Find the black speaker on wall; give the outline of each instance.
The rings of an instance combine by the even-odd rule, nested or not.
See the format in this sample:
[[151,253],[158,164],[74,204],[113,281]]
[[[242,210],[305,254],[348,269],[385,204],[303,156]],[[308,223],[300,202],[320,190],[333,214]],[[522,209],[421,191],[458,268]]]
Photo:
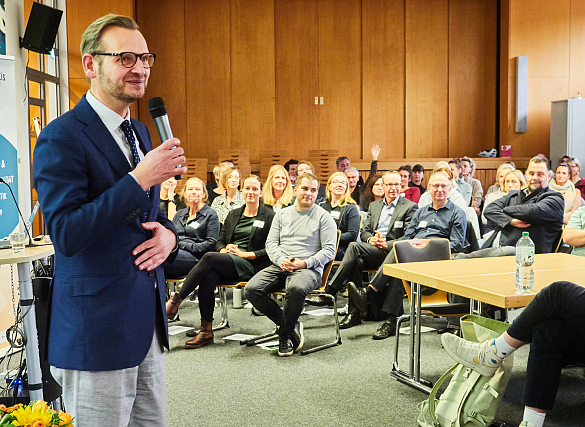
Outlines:
[[29,17],[24,36],[21,40],[21,46],[32,51],[44,54],[50,53],[53,48],[63,11],[53,8],[34,1]]

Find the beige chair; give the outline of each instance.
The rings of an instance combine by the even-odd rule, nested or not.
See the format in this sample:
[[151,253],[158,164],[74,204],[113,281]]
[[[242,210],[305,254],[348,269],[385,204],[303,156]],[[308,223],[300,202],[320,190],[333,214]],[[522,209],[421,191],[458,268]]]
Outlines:
[[224,160],[231,160],[233,163],[235,168],[239,170],[242,180],[251,174],[250,155],[250,149],[228,149],[226,150],[218,150],[218,163]]
[[207,172],[208,162],[207,158],[187,158],[187,162],[183,165],[188,168],[187,172],[183,174],[183,178],[177,183],[177,187],[175,191],[178,194],[182,194],[185,184],[188,179],[192,177],[196,177],[200,179],[205,183],[207,183]]
[[320,184],[326,185],[328,179],[331,174],[337,171],[335,160],[337,159],[338,155],[338,150],[309,150],[309,160],[315,168],[315,173],[320,180]]

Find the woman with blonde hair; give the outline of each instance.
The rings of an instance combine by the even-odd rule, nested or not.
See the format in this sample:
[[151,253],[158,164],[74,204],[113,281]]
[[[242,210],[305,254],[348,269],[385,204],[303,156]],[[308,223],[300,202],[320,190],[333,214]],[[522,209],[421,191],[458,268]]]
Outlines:
[[219,196],[225,193],[225,189],[221,183],[221,177],[226,169],[234,167],[229,163],[223,162],[213,168],[213,172],[214,178],[214,182],[208,183],[206,187],[208,191],[208,204],[211,206],[214,200]]
[[350,242],[355,242],[358,236],[360,227],[360,217],[356,203],[350,195],[348,180],[344,172],[335,172],[329,178],[326,187],[326,198],[318,202],[318,205],[330,213],[341,233],[338,250],[335,260],[341,260]]
[[221,185],[226,191],[215,199],[210,207],[218,214],[219,220],[222,224],[230,211],[231,210],[241,207],[245,202],[242,194],[238,189],[241,183],[241,179],[240,172],[236,169],[232,167],[227,167],[221,176],[220,181]]
[[562,194],[565,202],[564,215],[563,223],[566,225],[574,211],[578,209],[581,205],[582,200],[580,191],[576,189],[574,184],[571,180],[571,167],[568,163],[563,163],[558,165],[553,178],[549,182],[549,188]]
[[[526,182],[523,174],[515,169],[513,169],[509,163],[504,163],[498,167],[497,176],[499,185],[497,190],[493,191],[486,195],[483,208],[483,212],[489,204],[498,199],[506,195],[511,190],[507,190],[505,181],[508,176],[508,188],[512,189],[522,189],[526,187]],[[482,222],[487,225],[487,220],[482,211]],[[518,184],[521,188],[515,188]]]
[[293,193],[292,184],[289,175],[284,167],[280,165],[273,165],[270,169],[267,179],[264,186],[263,203],[266,205],[272,206],[273,210],[276,211],[284,207],[291,206],[293,199]]
[[214,249],[219,236],[220,228],[218,216],[206,203],[208,194],[204,184],[199,178],[193,177],[188,179],[185,185],[184,198],[188,207],[178,210],[173,219],[173,223],[176,229],[179,243],[177,256],[172,265],[166,261],[163,265],[166,278],[182,278],[191,270],[204,254]]

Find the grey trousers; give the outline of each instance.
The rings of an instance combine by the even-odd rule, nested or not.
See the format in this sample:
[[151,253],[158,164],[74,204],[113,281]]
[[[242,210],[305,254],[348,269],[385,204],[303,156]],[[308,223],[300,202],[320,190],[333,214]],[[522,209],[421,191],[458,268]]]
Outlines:
[[104,426],[115,427],[166,426],[165,383],[165,360],[162,346],[155,330],[153,340],[147,356],[141,364],[135,367],[117,370],[103,371],[82,371],[63,369],[51,366],[51,372],[54,378],[63,387],[63,398],[66,411],[75,418],[73,423],[77,427],[89,427]]
[[[313,269],[299,269],[292,273],[286,272],[275,265],[271,265],[257,273],[245,286],[246,295],[250,303],[274,322],[279,328],[279,335],[285,337],[291,334],[303,310],[305,298],[309,292],[320,287],[322,277]],[[271,298],[269,294],[284,288],[286,293],[283,309]]]

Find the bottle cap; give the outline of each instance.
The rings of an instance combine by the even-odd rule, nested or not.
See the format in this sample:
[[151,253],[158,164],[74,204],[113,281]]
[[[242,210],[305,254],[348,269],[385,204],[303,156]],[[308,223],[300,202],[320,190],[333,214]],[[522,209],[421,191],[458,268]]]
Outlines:
[[525,231],[523,233],[522,231],[522,236],[529,236],[529,232]]

